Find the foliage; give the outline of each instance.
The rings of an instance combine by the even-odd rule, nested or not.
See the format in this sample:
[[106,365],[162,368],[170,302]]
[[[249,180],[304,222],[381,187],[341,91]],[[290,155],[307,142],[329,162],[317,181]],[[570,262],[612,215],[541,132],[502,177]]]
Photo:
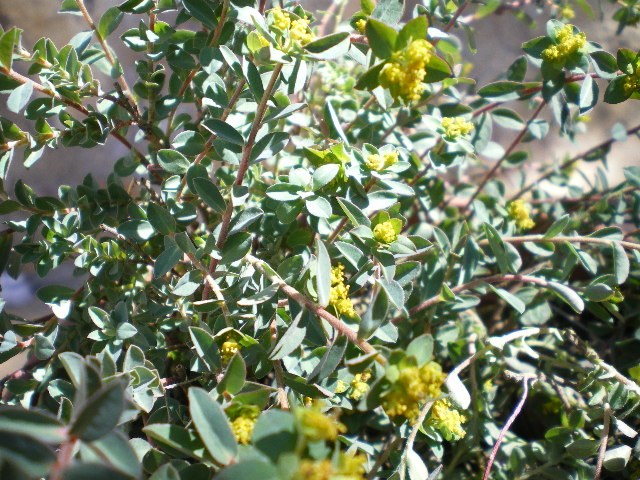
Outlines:
[[[53,314],[43,319],[20,319],[0,306],[1,362],[28,351],[26,366],[4,379],[0,412],[0,477],[32,479],[338,479],[601,478],[638,478],[639,362],[640,167],[627,167],[623,183],[608,185],[607,156],[613,142],[637,138],[640,126],[617,127],[611,138],[572,157],[533,159],[532,148],[551,132],[584,141],[588,116],[602,99],[612,104],[640,98],[640,54],[624,48],[613,55],[565,20],[573,13],[569,2],[553,3],[546,34],[523,44],[523,53],[494,83],[475,85],[462,38],[475,50],[471,19],[511,11],[527,21],[522,2],[425,2],[407,13],[401,0],[363,0],[356,15],[342,19],[343,6],[317,18],[298,4],[276,6],[251,0],[126,0],[94,20],[82,0],[63,0],[61,12],[83,16],[89,26],[61,47],[46,38],[26,47],[17,28],[0,32],[0,88],[17,123],[0,117],[0,179],[22,155],[25,167],[33,166],[48,148],[126,146],[106,180],[88,175],[79,186],[59,185],[57,198],[42,196],[21,181],[0,185],[0,210],[7,226],[0,234],[0,269],[15,277],[31,264],[42,277],[71,262],[84,283],[76,290],[59,281],[36,292]],[[637,4],[628,1],[613,15],[621,31],[638,23]],[[135,66],[122,63],[108,44],[120,41],[136,55]],[[503,171],[519,171],[517,185],[506,187]],[[578,164],[597,172],[576,182]]]

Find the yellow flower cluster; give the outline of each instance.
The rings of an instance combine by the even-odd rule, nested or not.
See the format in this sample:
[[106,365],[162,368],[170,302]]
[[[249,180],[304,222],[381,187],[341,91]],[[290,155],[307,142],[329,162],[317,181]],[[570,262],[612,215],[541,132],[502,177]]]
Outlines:
[[432,361],[419,368],[414,366],[405,368],[400,372],[399,377],[393,384],[391,389],[384,395],[382,405],[386,413],[390,416],[403,416],[413,422],[420,413],[420,404],[430,399],[438,398],[441,394],[441,388],[446,376],[443,372],[441,366],[437,363]]
[[369,389],[369,385],[366,383],[371,377],[370,372],[366,371],[365,372],[356,374],[353,379],[351,383],[351,387],[352,391],[349,395],[349,397],[355,400],[359,400]]
[[296,410],[296,416],[298,420],[299,428],[303,435],[310,441],[335,441],[339,433],[345,433],[346,427],[337,420],[336,416],[332,415],[326,415],[320,410],[320,406],[316,404],[310,407]]
[[279,7],[273,8],[274,25],[283,32],[288,29],[290,33],[290,38],[294,41],[304,44],[309,42],[316,37],[309,29],[310,20],[307,18],[302,18],[291,20],[290,14]]
[[248,416],[243,415],[239,416],[231,422],[231,428],[239,444],[248,444],[251,439],[252,433],[256,423],[256,419],[255,416]]
[[364,35],[367,22],[365,19],[358,19],[360,20],[356,21],[356,27],[358,31],[359,32]]
[[349,297],[349,285],[345,285],[344,270],[344,265],[339,263],[331,269],[331,284],[329,304],[335,307],[337,313],[349,316],[355,316],[356,312],[352,301]]
[[397,163],[399,157],[398,152],[394,150],[395,151],[388,152],[381,155],[377,154],[368,155],[365,160],[365,164],[370,170],[377,171],[382,171],[387,168]]
[[515,220],[518,227],[523,230],[527,230],[535,226],[535,222],[530,218],[530,209],[528,205],[523,200],[519,199],[510,203],[508,208],[508,212],[510,217]]
[[575,17],[575,13],[572,6],[570,5],[566,5],[560,10],[559,15],[560,17],[569,20]]
[[465,120],[461,117],[444,117],[441,122],[446,136],[452,139],[467,135],[474,129],[474,124]]
[[417,101],[426,87],[422,82],[426,75],[425,65],[427,64],[431,56],[433,45],[425,39],[415,40],[406,48],[402,51],[394,53],[392,59],[383,68],[379,75],[379,79],[381,86],[389,89],[391,94],[394,98],[400,98],[407,102]]
[[466,433],[461,425],[467,421],[466,417],[453,407],[450,401],[446,399],[435,401],[431,409],[428,424],[433,425],[443,436],[448,441],[462,439]]
[[304,459],[300,462],[298,469],[294,475],[293,480],[364,480],[364,465],[366,458],[362,455],[349,456],[341,453],[339,459],[339,464],[336,470],[330,460],[326,459],[319,461]]
[[270,46],[270,42],[266,37],[261,34],[258,34],[258,39],[260,43],[261,47],[266,47]]
[[575,52],[584,46],[586,42],[586,34],[582,32],[575,34],[573,32],[573,25],[567,24],[558,31],[557,36],[558,44],[550,46],[544,50],[541,55],[543,60],[551,62],[556,62],[566,59],[566,57]]
[[630,95],[636,92],[640,92],[640,64],[636,69],[635,73],[626,76],[623,85],[624,90],[626,95]]
[[397,239],[398,235],[396,231],[392,222],[387,221],[378,224],[374,227],[373,232],[374,239],[381,243],[388,244],[392,243]]
[[235,353],[239,351],[241,347],[236,341],[232,340],[228,340],[223,343],[220,352],[223,363],[226,364],[229,362]]

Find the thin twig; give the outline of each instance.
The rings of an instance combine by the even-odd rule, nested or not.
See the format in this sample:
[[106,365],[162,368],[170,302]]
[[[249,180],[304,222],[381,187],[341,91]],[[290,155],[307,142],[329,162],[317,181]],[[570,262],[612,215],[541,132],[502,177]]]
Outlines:
[[[356,332],[336,317],[320,306],[316,304],[293,287],[289,285],[275,273],[271,273],[273,270],[264,261],[250,255],[244,259],[262,272],[271,282],[278,285],[285,294],[320,317],[325,320],[336,330],[346,336],[348,340],[359,347],[365,354],[377,353],[377,350],[367,341],[359,338]],[[383,356],[379,355],[375,358],[380,364],[385,364],[386,360]]]
[[[530,242],[533,243],[566,243],[579,243],[603,245],[610,247],[614,242],[618,243],[624,248],[631,250],[636,250],[640,251],[640,244],[634,242],[613,240],[605,238],[578,236],[558,236],[546,238],[542,235],[525,235],[527,236],[505,237],[501,239],[505,242],[515,244]],[[478,245],[488,245],[488,240],[481,240]]]
[[481,192],[484,187],[487,183],[495,174],[512,152],[519,144],[527,132],[531,124],[538,116],[546,104],[546,101],[542,101],[535,110],[524,126],[505,151],[501,157],[484,177],[476,189],[464,208],[465,210],[469,209],[475,199]]
[[[117,69],[117,61],[113,56],[106,40],[100,33],[89,13],[84,3],[84,0],[75,0],[83,16],[90,27],[94,32],[105,54],[105,56],[113,69]],[[135,98],[122,72],[117,79],[124,92],[132,103],[133,105],[137,105]]]
[[510,415],[500,432],[491,453],[484,473],[483,480],[488,480],[491,469],[500,446],[507,432],[521,411],[528,396],[529,381],[535,379],[535,375],[529,374],[516,375],[514,374],[509,376],[521,379],[522,383],[523,391],[522,395],[518,403]]
[[[242,185],[246,173],[249,167],[249,162],[253,146],[254,146],[257,134],[261,127],[263,118],[267,108],[267,104],[273,92],[283,66],[281,63],[277,63],[272,72],[271,77],[256,111],[255,117],[247,140],[236,176],[234,185],[238,186]],[[216,247],[221,251],[226,241],[234,208],[233,202],[229,201],[226,209],[224,213]],[[214,273],[218,264],[218,259],[212,257],[209,270],[210,275]],[[203,293],[203,300],[207,299],[210,292],[206,287]]]
[[593,479],[595,480],[599,480],[601,475],[604,459],[606,453],[608,441],[610,427],[611,409],[608,401],[604,406],[603,429],[600,441],[598,454],[596,468]]

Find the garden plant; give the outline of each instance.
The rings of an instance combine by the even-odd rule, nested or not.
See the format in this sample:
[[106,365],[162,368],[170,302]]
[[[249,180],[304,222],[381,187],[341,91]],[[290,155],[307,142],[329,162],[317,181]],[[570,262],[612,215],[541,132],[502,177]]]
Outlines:
[[[620,39],[633,35],[640,13],[636,0],[593,6],[584,1],[431,0],[405,6],[401,0],[339,2],[312,12],[310,2],[235,0],[127,0],[100,13],[85,0],[62,0],[59,12],[78,16],[86,26],[62,46],[45,37],[27,46],[17,28],[0,29],[0,271],[15,278],[28,269],[48,279],[36,295],[52,312],[44,318],[19,318],[0,303],[0,363],[22,354],[23,367],[2,379],[0,410],[0,478],[64,480],[216,480],[640,479],[640,166],[627,166],[614,184],[608,175],[622,170],[611,147],[624,141],[637,153],[640,117],[627,107],[640,98],[640,53],[593,42],[587,26],[613,24]],[[116,151],[107,177],[86,176],[80,185],[57,185],[57,196],[45,196],[10,173],[19,165],[41,167],[49,150],[71,147]],[[472,31],[476,21],[499,22],[509,14],[547,30],[524,43],[508,68],[483,85],[474,80],[473,54],[490,46]],[[591,136],[603,107],[626,112],[605,140],[597,144]],[[560,136],[575,143],[577,154],[541,147]],[[55,270],[71,263],[77,278],[66,279]]]

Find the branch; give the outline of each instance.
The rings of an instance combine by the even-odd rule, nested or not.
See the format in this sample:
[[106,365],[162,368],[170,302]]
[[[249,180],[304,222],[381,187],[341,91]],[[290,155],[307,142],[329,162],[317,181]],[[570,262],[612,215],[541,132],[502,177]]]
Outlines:
[[[244,177],[248,169],[251,152],[255,142],[257,134],[261,127],[268,101],[273,91],[283,66],[281,63],[277,63],[272,72],[271,77],[256,111],[256,114],[247,140],[236,176],[234,184],[238,186],[242,185]],[[229,201],[224,214],[216,247],[220,250],[223,248],[227,238],[234,207],[233,202]],[[212,257],[209,270],[210,275],[214,273],[218,264],[218,259]],[[206,287],[203,293],[203,300],[207,299],[210,292]]]
[[519,144],[527,132],[531,124],[540,113],[546,104],[546,101],[542,101],[535,110],[524,126],[505,151],[501,158],[497,161],[491,169],[484,177],[469,200],[463,210],[468,210],[475,199],[480,193],[486,184],[493,176],[512,152]]
[[[629,250],[635,250],[640,251],[640,244],[634,242],[613,240],[604,238],[579,236],[558,236],[546,238],[542,235],[525,235],[527,236],[506,237],[502,239],[504,242],[518,244],[527,242],[538,243],[562,243],[566,242],[573,243],[581,243],[602,245],[610,247],[613,242],[617,242],[623,247]],[[480,240],[479,245],[488,245],[488,240]]]
[[[613,138],[611,138],[591,148],[584,152],[578,154],[557,166],[551,168],[539,178],[524,187],[509,200],[511,201],[516,200],[526,193],[531,190],[537,185],[544,180],[546,180],[559,170],[565,169],[580,160],[598,151],[609,147],[617,141]],[[626,131],[626,135],[629,136],[636,134],[640,131],[640,125],[636,125]]]
[[[347,337],[347,339],[359,347],[365,354],[378,353],[376,349],[369,343],[365,340],[358,338],[357,333],[344,323],[325,309],[313,302],[293,287],[289,285],[281,278],[262,260],[250,255],[245,258],[249,263],[255,267],[262,273],[272,282],[278,285],[285,294],[317,315],[328,322],[333,328]],[[382,364],[386,364],[386,359],[379,355],[375,359]]]
[[[83,16],[90,27],[94,32],[104,52],[107,59],[113,68],[117,69],[117,63],[111,52],[111,50],[107,43],[105,38],[103,38],[90,15],[84,3],[84,0],[75,0]],[[125,79],[124,74],[120,74],[118,81],[124,92],[132,103],[137,109],[137,104],[132,92]]]
[[521,379],[523,388],[523,392],[520,400],[512,412],[501,430],[490,455],[489,460],[484,473],[483,480],[488,480],[491,469],[500,446],[507,432],[521,411],[528,396],[529,380],[536,379],[535,375],[529,374],[515,375],[517,374],[509,374],[508,377],[517,378]]
[[607,446],[610,427],[611,409],[609,403],[605,403],[604,410],[603,425],[603,429],[600,442],[598,455],[597,460],[596,468],[593,479],[595,480],[599,480],[601,475],[604,459],[606,452]]

